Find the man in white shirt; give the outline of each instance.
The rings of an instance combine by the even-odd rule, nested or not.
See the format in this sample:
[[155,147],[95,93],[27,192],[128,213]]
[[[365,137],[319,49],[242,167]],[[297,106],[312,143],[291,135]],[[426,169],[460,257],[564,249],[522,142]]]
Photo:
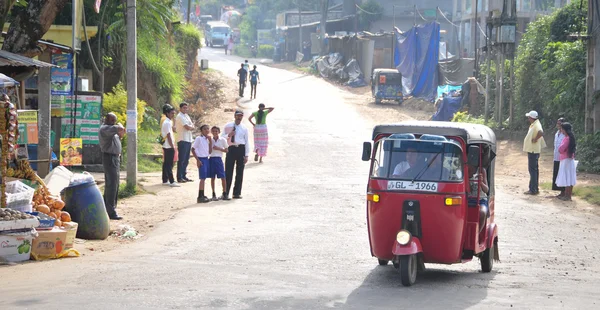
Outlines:
[[180,183],[192,181],[186,177],[186,172],[189,162],[191,147],[193,141],[192,136],[192,132],[195,128],[193,123],[188,113],[188,104],[184,102],[180,104],[180,111],[177,116],[175,121],[177,136],[178,159],[176,179]]
[[174,109],[170,104],[166,104],[163,108],[163,113],[166,117],[166,118],[162,125],[161,130],[161,134],[165,141],[163,145],[162,145],[164,157],[162,168],[162,177],[163,185],[174,187],[179,187],[178,183],[174,179],[173,174],[173,170],[175,149],[172,118],[173,120],[175,112]]
[[236,172],[235,182],[233,190],[233,199],[242,199],[241,193],[244,169],[246,162],[247,164],[250,148],[248,130],[241,122],[243,120],[244,114],[242,110],[236,110],[234,116],[236,120],[225,125],[222,136],[228,138],[228,143],[229,145],[225,165],[227,190],[223,200],[228,200],[228,197],[232,183],[234,168]]

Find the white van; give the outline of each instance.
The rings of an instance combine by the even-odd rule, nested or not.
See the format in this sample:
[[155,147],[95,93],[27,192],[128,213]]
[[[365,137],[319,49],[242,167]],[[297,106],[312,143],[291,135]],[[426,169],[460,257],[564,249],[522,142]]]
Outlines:
[[218,21],[214,22],[207,22],[205,29],[205,44],[210,47],[217,46],[223,46],[227,44],[227,40],[230,34],[231,34],[231,30],[230,26],[225,23]]

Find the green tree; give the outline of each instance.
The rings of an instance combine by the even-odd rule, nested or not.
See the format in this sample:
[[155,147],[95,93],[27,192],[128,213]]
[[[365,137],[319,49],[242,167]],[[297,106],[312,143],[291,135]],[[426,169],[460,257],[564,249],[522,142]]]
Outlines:
[[372,23],[381,19],[384,10],[382,6],[375,0],[368,0],[360,5],[358,11],[358,17],[360,29],[365,30],[369,30]]

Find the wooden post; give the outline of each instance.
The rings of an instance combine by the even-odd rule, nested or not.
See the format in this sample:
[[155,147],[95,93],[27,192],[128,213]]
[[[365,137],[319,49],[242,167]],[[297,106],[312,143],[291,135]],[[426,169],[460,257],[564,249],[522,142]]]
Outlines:
[[[38,153],[37,174],[43,179],[50,171],[51,148],[52,144],[50,140],[51,124],[51,93],[50,89],[51,81],[51,68],[47,67],[38,69],[38,134],[39,138],[38,145]],[[51,63],[51,55],[48,49],[44,53],[39,56],[39,60],[44,62]]]

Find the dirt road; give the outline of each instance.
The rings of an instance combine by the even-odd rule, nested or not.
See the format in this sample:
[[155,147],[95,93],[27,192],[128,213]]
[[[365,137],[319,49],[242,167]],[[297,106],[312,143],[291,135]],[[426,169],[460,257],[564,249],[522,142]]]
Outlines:
[[[186,184],[183,188],[164,190],[151,197],[132,202],[154,204],[156,208],[187,207],[171,219],[161,224],[143,240],[111,251],[78,258],[0,268],[0,308],[62,309],[76,307],[91,309],[328,309],[395,309],[399,308],[456,309],[470,308],[569,309],[600,307],[597,294],[600,281],[599,218],[580,201],[564,204],[540,197],[531,198],[520,195],[526,182],[518,173],[499,178],[497,192],[497,219],[500,229],[500,262],[490,274],[480,273],[478,261],[452,266],[431,265],[412,288],[403,288],[392,266],[381,267],[370,257],[365,216],[365,193],[368,165],[360,160],[362,142],[369,140],[374,124],[413,118],[410,110],[395,106],[370,107],[359,97],[314,77],[260,66],[261,83],[256,101],[240,100],[240,106],[250,112],[261,102],[276,109],[269,117],[270,148],[264,164],[251,163],[247,166],[242,200],[195,205],[196,184]],[[224,56],[221,49],[204,49],[200,57],[210,59],[210,66],[234,77],[240,62],[236,56]],[[519,163],[501,162],[506,166]]]

